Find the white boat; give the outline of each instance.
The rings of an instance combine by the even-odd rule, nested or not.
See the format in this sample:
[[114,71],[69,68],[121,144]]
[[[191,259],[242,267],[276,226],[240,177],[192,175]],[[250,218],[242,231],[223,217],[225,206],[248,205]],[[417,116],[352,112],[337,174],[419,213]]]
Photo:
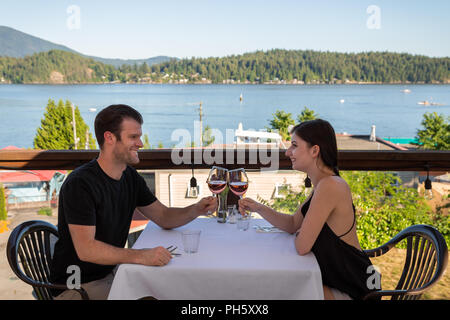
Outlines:
[[340,103],[344,103],[346,101],[344,99],[340,99],[339,101]]
[[98,110],[95,108],[89,108],[89,111],[91,112],[95,112]]
[[411,90],[407,89],[403,89],[405,90],[402,90],[402,92],[407,93],[411,93]]
[[424,101],[419,101],[418,103],[419,105],[432,106],[443,106],[443,104],[432,102],[426,100]]

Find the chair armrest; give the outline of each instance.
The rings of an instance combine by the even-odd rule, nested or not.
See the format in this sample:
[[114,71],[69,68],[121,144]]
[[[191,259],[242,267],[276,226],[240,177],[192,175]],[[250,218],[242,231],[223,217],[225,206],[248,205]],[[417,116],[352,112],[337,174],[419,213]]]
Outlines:
[[382,290],[370,292],[370,293],[363,297],[363,300],[372,300],[383,297],[384,296],[402,296],[409,295],[407,296],[421,295],[428,288],[419,288],[421,289],[401,290]]
[[393,243],[390,241],[381,246],[373,249],[364,250],[364,251],[368,256],[372,258],[375,257],[380,256],[386,253],[392,248],[394,247],[396,243]]
[[381,297],[386,296],[395,296],[404,295],[409,292],[406,291],[408,290],[378,290],[380,291],[375,291],[371,292],[365,296],[364,295],[363,300],[370,300],[381,299]]
[[[69,290],[69,288],[65,285],[59,284],[45,283],[39,282],[27,277],[23,278],[21,277],[22,280],[27,283],[34,287],[41,287],[49,289],[65,290]],[[89,300],[89,298],[88,294],[85,289],[81,287],[78,289],[75,288],[70,290],[76,290],[80,295],[83,301],[84,300]]]

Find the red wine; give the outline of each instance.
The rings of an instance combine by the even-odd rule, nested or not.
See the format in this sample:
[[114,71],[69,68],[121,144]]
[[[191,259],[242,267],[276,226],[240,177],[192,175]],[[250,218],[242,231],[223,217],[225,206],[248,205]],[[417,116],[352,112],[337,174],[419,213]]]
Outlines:
[[222,192],[225,189],[226,185],[226,181],[210,181],[208,184],[208,186],[212,193],[218,194]]
[[248,187],[248,182],[231,182],[229,185],[232,192],[236,195],[240,196],[244,194],[247,191]]

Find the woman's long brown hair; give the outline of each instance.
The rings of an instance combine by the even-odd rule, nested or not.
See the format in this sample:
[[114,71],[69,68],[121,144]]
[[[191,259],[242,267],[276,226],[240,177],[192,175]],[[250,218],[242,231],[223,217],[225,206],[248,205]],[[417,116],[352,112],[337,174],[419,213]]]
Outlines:
[[291,134],[295,134],[311,146],[318,145],[320,148],[320,153],[319,155],[325,165],[334,171],[333,172],[339,176],[338,161],[338,157],[336,137],[334,129],[328,121],[320,119],[316,119],[314,120],[306,121],[297,125],[291,130]]

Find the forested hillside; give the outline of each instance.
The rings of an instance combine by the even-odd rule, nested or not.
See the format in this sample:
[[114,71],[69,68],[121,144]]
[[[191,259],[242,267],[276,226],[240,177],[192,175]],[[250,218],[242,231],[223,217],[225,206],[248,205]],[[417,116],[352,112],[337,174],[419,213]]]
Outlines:
[[352,54],[330,52],[278,50],[264,51],[231,56],[222,58],[186,59],[152,66],[152,71],[158,74],[173,74],[179,77],[210,79],[213,83],[221,83],[230,79],[241,82],[245,81],[263,83],[280,80],[290,82],[295,79],[306,83],[317,82],[333,82],[337,80],[344,81],[389,83],[400,82],[423,82],[427,83],[436,82],[447,82],[450,78],[450,58],[433,58],[422,56],[385,52],[372,52]]
[[20,58],[0,57],[0,77],[2,77],[4,82],[19,83],[79,83],[100,82],[106,79],[111,81],[118,77],[120,72],[112,66],[100,63],[73,53],[57,50],[52,50],[47,52],[35,54],[24,58]]
[[117,67],[101,63],[74,53],[55,50],[21,58],[0,57],[0,81],[10,83],[86,83],[109,82],[135,83],[139,82],[156,83],[285,83],[353,83],[357,82],[372,83],[450,83],[450,58],[432,58],[424,56],[386,52],[346,53],[286,50],[276,49],[265,52],[261,51],[225,57],[195,58],[176,60],[150,66],[145,63],[138,65],[124,65]]

